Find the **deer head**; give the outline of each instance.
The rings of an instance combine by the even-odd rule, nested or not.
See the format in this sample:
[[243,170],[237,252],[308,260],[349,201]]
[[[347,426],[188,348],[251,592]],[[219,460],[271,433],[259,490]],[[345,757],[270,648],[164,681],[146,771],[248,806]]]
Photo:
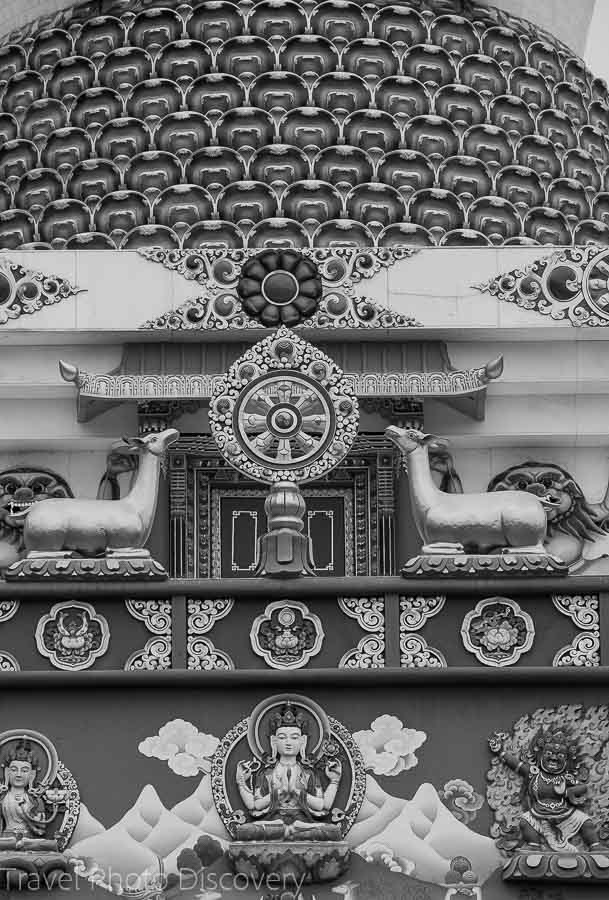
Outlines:
[[120,449],[124,452],[137,453],[141,453],[148,452],[155,456],[163,456],[169,445],[175,442],[180,436],[179,432],[175,429],[170,428],[158,433],[152,433],[142,438],[138,437],[131,438],[123,437],[123,445]]
[[403,429],[396,426],[389,426],[385,431],[386,437],[392,441],[400,450],[404,455],[408,455],[420,447],[425,447],[430,450],[438,450],[443,449],[449,444],[445,440],[434,435],[428,435],[416,429],[411,428]]

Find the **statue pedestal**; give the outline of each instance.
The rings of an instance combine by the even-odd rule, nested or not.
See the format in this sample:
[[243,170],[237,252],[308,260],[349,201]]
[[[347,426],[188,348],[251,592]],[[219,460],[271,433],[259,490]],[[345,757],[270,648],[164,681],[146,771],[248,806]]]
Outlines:
[[67,857],[62,853],[55,851],[34,851],[0,850],[0,890],[47,890],[59,886],[66,873],[72,872]]
[[549,576],[560,576],[568,574],[568,567],[560,560],[548,554],[535,553],[523,554],[506,552],[494,554],[430,554],[417,556],[409,560],[401,570],[402,577],[473,576]]
[[36,555],[27,557],[12,564],[6,571],[4,576],[7,581],[30,581],[117,580],[128,580],[159,581],[168,579],[168,575],[164,567],[148,555],[135,556],[106,556],[95,558],[53,555],[45,556]]
[[272,875],[276,881],[278,875],[287,887],[292,883],[321,883],[335,880],[347,872],[350,864],[351,850],[345,841],[235,841],[228,845],[227,855],[234,872],[243,874],[259,882]]
[[590,852],[569,853],[547,850],[533,850],[515,853],[503,867],[503,879],[507,881],[533,881],[582,883],[601,882],[609,882],[609,849]]

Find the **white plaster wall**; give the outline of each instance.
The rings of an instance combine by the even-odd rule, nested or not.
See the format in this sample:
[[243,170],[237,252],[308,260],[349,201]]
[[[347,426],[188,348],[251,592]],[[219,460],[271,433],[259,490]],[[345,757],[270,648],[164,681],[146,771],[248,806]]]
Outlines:
[[606,4],[608,0],[494,0],[493,4],[511,13],[525,18],[538,24],[567,44],[578,54],[583,55],[586,47],[588,34],[596,3]]

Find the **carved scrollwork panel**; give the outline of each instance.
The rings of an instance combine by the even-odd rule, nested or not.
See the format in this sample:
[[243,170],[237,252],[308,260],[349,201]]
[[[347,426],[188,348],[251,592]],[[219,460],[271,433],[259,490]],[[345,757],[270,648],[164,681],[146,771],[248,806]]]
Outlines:
[[384,631],[385,617],[385,604],[384,597],[339,597],[338,602],[339,608],[349,617],[355,619],[360,627],[364,630],[369,632]]
[[150,670],[166,670],[171,668],[171,639],[167,637],[156,636],[149,639],[141,650],[137,651],[130,655],[125,665],[125,671]]
[[226,617],[234,607],[234,598],[188,598],[187,605],[188,618],[187,623],[187,669],[196,671],[217,669],[230,670],[235,668],[234,664],[229,655],[216,648],[211,640],[204,636],[212,630],[217,621]]
[[10,672],[11,671],[20,671],[21,669],[19,662],[14,655],[7,651],[0,651],[0,671]]
[[558,251],[525,267],[518,268],[498,276],[485,283],[472,285],[479,291],[489,293],[501,300],[515,304],[524,309],[534,310],[557,321],[567,321],[574,326],[608,327],[609,323],[609,284],[608,269],[609,249],[591,245],[584,247],[574,247]]
[[339,668],[374,668],[385,667],[385,601],[382,597],[338,597],[338,603],[340,610],[358,623],[359,627],[370,634],[359,641],[357,646],[344,654],[339,663]]
[[425,639],[418,634],[405,632],[400,634],[400,660],[402,668],[442,668],[447,666],[446,659],[440,651],[428,645]]
[[211,640],[202,636],[189,636],[187,645],[188,661],[188,669],[196,671],[221,670],[234,670],[235,666],[229,655],[215,647]]
[[154,319],[144,322],[141,327],[148,330],[261,329],[283,322],[291,327],[336,328],[409,328],[421,325],[415,318],[399,314],[366,297],[355,295],[354,285],[416,252],[416,248],[396,247],[372,251],[349,249],[308,249],[277,251],[206,249],[186,251],[170,251],[159,249],[144,249],[140,251],[145,258],[159,263],[204,287],[205,293]]
[[147,628],[153,635],[141,650],[136,651],[130,655],[125,664],[125,670],[159,670],[170,669],[172,665],[172,625],[171,600],[139,600],[127,599],[125,603],[128,611],[133,617],[143,622]]
[[356,647],[344,654],[339,663],[339,668],[356,669],[360,669],[383,668],[385,664],[385,643],[384,636],[380,635],[370,635],[362,638]]
[[575,637],[570,644],[560,649],[555,655],[553,661],[553,667],[565,667],[569,666],[584,667],[595,667],[600,666],[600,632],[599,599],[597,595],[557,595],[552,597],[553,604],[558,611],[572,620],[573,624],[581,630]]
[[28,269],[5,258],[0,260],[0,326],[25,315],[31,315],[46,306],[50,306],[75,296],[82,291],[72,285],[67,279]]
[[408,632],[417,631],[424,627],[428,620],[441,612],[445,605],[446,600],[446,596],[400,596],[400,631]]

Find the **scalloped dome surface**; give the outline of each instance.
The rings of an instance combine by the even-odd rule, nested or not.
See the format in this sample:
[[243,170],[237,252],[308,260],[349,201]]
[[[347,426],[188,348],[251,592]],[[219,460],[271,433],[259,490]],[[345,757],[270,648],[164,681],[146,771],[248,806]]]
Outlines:
[[293,247],[347,245],[481,246],[515,244],[609,244],[609,99],[606,88],[566,46],[529,22],[470,0],[415,0],[399,5],[386,2],[263,0],[259,3],[96,0],[41,20],[9,36],[0,48],[0,247],[99,248]]

